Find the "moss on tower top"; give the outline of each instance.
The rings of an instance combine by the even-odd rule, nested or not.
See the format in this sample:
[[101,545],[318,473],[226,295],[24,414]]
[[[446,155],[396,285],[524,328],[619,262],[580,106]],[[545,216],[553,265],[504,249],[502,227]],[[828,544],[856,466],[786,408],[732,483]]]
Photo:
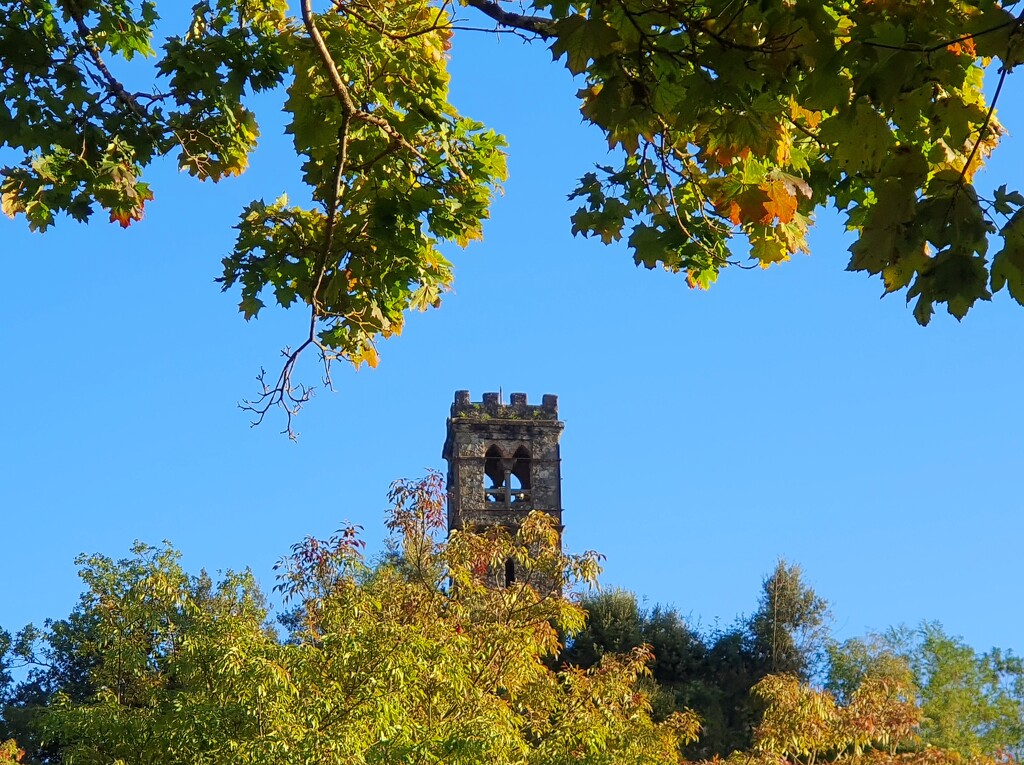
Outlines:
[[451,409],[451,418],[456,419],[485,420],[495,419],[518,420],[558,420],[558,400],[556,395],[550,394],[543,395],[541,404],[528,404],[526,393],[511,393],[509,403],[503,402],[499,393],[490,392],[484,393],[482,402],[471,402],[469,390],[456,391],[454,402]]

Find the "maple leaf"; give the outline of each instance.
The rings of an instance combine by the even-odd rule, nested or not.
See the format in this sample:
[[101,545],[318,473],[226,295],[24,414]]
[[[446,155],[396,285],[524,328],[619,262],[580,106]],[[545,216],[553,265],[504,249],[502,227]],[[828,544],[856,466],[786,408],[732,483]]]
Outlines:
[[576,76],[585,71],[590,60],[608,51],[619,39],[618,31],[602,21],[592,21],[580,15],[573,15],[558,22],[558,35],[550,47],[555,60],[566,54],[566,67]]
[[263,301],[255,297],[245,297],[239,304],[239,310],[247,321],[257,316],[259,312],[264,306]]
[[994,257],[991,273],[991,292],[998,292],[1006,286],[1012,298],[1024,306],[1024,214],[1019,210],[1001,231],[1004,241],[1004,246]]
[[353,362],[357,369],[363,361],[371,368],[376,368],[379,364],[379,355],[376,349],[368,343],[361,348],[361,352],[353,355]]
[[956,55],[966,55],[974,58],[977,54],[976,47],[972,38],[968,37],[948,45],[946,49]]
[[734,158],[747,159],[751,154],[750,147],[731,145],[733,144],[723,144],[709,150],[709,154],[713,157],[720,166],[727,167],[733,163]]
[[779,169],[776,169],[769,173],[769,178],[774,181],[778,181],[784,184],[787,189],[793,196],[802,195],[808,199],[812,199],[813,193],[811,187],[804,179],[798,176],[787,173]]
[[927,243],[919,243],[919,248],[915,250],[899,250],[893,254],[889,263],[882,268],[881,272],[886,294],[908,287],[916,274],[927,268],[930,258],[930,249]]
[[775,215],[767,210],[770,200],[765,188],[759,185],[742,187],[741,191],[730,197],[723,200],[716,205],[716,211],[721,215],[728,218],[734,225],[740,225],[752,223],[769,223],[774,219]]
[[9,189],[5,189],[0,197],[0,210],[8,217],[12,219],[19,213],[24,211],[24,204],[19,198],[20,184],[12,185]]
[[797,212],[791,222],[778,224],[774,228],[774,236],[784,243],[791,254],[801,252],[809,255],[810,251],[806,238],[809,224],[809,218]]
[[859,172],[873,172],[879,170],[896,142],[889,123],[882,115],[866,104],[858,103],[855,107],[841,111],[822,122],[817,139],[827,146],[832,159],[848,173]]
[[704,269],[689,269],[686,274],[686,281],[688,286],[692,289],[696,289],[704,291],[710,289],[711,284],[717,280],[718,272],[717,268],[706,268]]
[[776,263],[781,263],[789,260],[789,251],[784,242],[771,238],[763,237],[751,238],[751,248],[750,253],[752,258],[758,261],[761,268],[765,269]]
[[984,266],[984,258],[965,249],[954,249],[950,248],[940,252],[929,261],[927,268],[921,271],[907,293],[908,302],[918,296],[914,311],[915,316],[923,326],[928,323],[934,310],[934,303],[946,303],[948,312],[960,321],[977,300],[988,300],[992,296],[986,288],[988,273]]
[[769,199],[764,205],[765,214],[761,222],[767,225],[771,224],[776,217],[780,223],[788,223],[792,221],[796,212],[798,202],[796,194],[791,189],[795,186],[790,182],[780,179],[761,186]]

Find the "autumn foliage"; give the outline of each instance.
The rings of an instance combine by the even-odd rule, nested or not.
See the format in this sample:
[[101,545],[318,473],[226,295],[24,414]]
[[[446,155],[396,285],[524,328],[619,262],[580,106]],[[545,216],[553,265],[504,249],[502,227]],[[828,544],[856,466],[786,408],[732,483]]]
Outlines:
[[[563,555],[549,517],[532,514],[516,534],[456,532],[438,541],[444,508],[441,477],[433,473],[422,481],[395,483],[388,525],[393,533],[388,554],[376,566],[366,563],[357,527],[346,527],[328,539],[299,541],[277,567],[277,587],[285,605],[275,628],[252,574],[227,572],[219,582],[182,571],[175,551],[138,544],[124,561],[96,555],[79,559],[85,590],[72,614],[39,630],[29,627],[5,644],[0,670],[17,661],[30,670],[24,681],[4,680],[0,737],[17,737],[0,746],[0,762],[125,763],[382,763],[409,762],[554,764],[593,763],[680,764],[682,748],[698,737],[702,723],[693,712],[682,710],[652,718],[649,645],[605,656],[586,669],[554,659],[563,650],[562,636],[579,634],[587,615],[568,587],[595,582],[597,557]],[[963,765],[962,756],[921,744],[917,734],[922,715],[905,677],[892,674],[865,677],[844,702],[789,675],[767,675],[752,689],[764,707],[750,749],[729,754],[728,763],[756,765]],[[517,562],[517,582],[498,588],[486,574],[513,556]],[[977,756],[975,765],[994,765]]]
[[[652,2],[648,0],[535,0],[516,11],[500,0],[342,0],[288,4],[282,0],[204,0],[161,21],[155,0],[0,0],[0,144],[22,160],[2,170],[2,210],[43,231],[64,214],[83,222],[99,209],[123,227],[140,219],[154,192],[143,178],[146,167],[166,155],[198,179],[214,181],[243,173],[260,134],[254,95],[283,87],[285,119],[312,206],[298,206],[272,188],[241,211],[236,248],[223,259],[223,286],[240,294],[239,310],[250,319],[268,303],[304,306],[313,321],[308,341],[329,358],[376,364],[376,339],[401,332],[406,311],[437,306],[452,282],[452,269],[437,245],[480,239],[493,196],[505,177],[504,139],[494,131],[458,113],[449,101],[448,56],[467,12],[480,23],[545,45],[578,78],[581,115],[604,133],[613,154],[577,183],[572,231],[610,243],[623,240],[638,264],[683,273],[691,286],[706,288],[745,252],[764,268],[807,250],[806,236],[816,211],[830,204],[843,211],[855,238],[848,268],[878,276],[886,292],[903,291],[922,324],[940,303],[958,318],[1002,288],[1024,303],[1024,195],[976,186],[977,174],[1005,132],[994,110],[1005,80],[1024,57],[1024,44],[1015,1],[883,0],[832,3],[810,0]],[[982,88],[986,71],[996,75],[991,100]],[[117,77],[122,72],[140,87],[134,92]]]
[[21,763],[25,753],[23,750],[19,749],[16,743],[12,740],[0,743],[0,765],[13,765],[17,763]]

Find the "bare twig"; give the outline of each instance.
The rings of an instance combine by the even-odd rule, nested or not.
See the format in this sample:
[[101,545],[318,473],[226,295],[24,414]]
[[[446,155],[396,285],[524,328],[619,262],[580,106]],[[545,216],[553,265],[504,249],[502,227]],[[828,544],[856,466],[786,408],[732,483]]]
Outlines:
[[263,390],[258,398],[241,402],[239,408],[254,414],[255,418],[251,423],[252,428],[261,424],[269,411],[274,408],[284,409],[286,416],[286,426],[282,433],[287,435],[293,441],[297,440],[297,433],[293,428],[293,418],[299,411],[314,395],[314,388],[294,383],[293,376],[297,362],[302,352],[316,341],[308,339],[293,351],[287,347],[281,351],[286,360],[273,386],[267,383],[265,370],[261,369],[257,379]]
[[313,395],[314,388],[293,383],[292,376],[300,355],[310,344],[320,348],[324,369],[324,384],[332,388],[330,365],[337,355],[330,352],[317,338],[317,330],[323,314],[319,297],[327,269],[333,244],[337,215],[344,189],[342,181],[347,160],[350,112],[343,108],[341,125],[338,132],[336,157],[333,170],[330,197],[325,201],[326,217],[323,242],[315,266],[315,283],[310,298],[310,317],[308,334],[304,342],[293,351],[287,348],[282,352],[286,359],[274,385],[267,385],[263,369],[258,377],[263,389],[259,399],[244,402],[241,409],[257,414],[252,426],[260,424],[271,408],[282,408],[286,415],[286,427],[284,431],[290,439],[297,440],[297,434],[293,427],[293,418]]

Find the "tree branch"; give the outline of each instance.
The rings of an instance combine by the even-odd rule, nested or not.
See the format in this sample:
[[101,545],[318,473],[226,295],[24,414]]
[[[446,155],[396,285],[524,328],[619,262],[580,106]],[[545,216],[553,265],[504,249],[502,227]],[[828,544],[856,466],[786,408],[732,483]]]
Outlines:
[[540,17],[524,15],[507,11],[494,0],[467,0],[467,4],[482,12],[500,25],[529,32],[547,41],[555,36],[555,24],[553,20]]
[[338,149],[332,176],[331,197],[327,200],[324,240],[316,271],[316,283],[311,294],[313,312],[310,331],[310,339],[313,338],[317,321],[321,313],[319,301],[319,294],[327,268],[327,264],[332,247],[335,224],[342,194],[342,180],[347,160],[349,120],[349,116],[343,113],[338,135]]
[[360,110],[355,103],[348,88],[345,84],[324,39],[315,23],[311,7],[311,0],[302,0],[301,13],[304,25],[326,69],[334,91],[337,96],[344,115],[351,120],[358,120],[377,126],[394,142],[421,160],[425,160],[421,153],[400,133],[386,120],[376,115]]
[[909,45],[895,45],[879,43],[871,41],[862,41],[866,46],[884,49],[920,53],[932,53],[943,49],[951,45],[960,43],[1013,26],[1020,26],[1021,18],[1011,21],[1007,21],[983,30],[940,42],[929,46]]
[[115,78],[101,57],[99,49],[90,41],[91,31],[85,23],[84,15],[76,0],[66,0],[65,6],[75,25],[80,41],[103,78],[108,91],[137,115],[144,118],[148,116],[148,112],[139,104],[134,95],[128,92],[120,81]]
[[250,424],[254,428],[261,423],[271,408],[280,407],[286,412],[286,427],[282,432],[293,441],[297,440],[297,434],[293,427],[293,419],[303,405],[311,399],[314,393],[314,388],[293,383],[292,377],[298,360],[305,348],[316,342],[312,339],[308,339],[294,351],[286,347],[281,354],[287,358],[273,386],[266,382],[266,372],[262,369],[257,378],[262,387],[262,391],[257,399],[243,401],[238,405],[241,410],[254,413],[255,418]]

